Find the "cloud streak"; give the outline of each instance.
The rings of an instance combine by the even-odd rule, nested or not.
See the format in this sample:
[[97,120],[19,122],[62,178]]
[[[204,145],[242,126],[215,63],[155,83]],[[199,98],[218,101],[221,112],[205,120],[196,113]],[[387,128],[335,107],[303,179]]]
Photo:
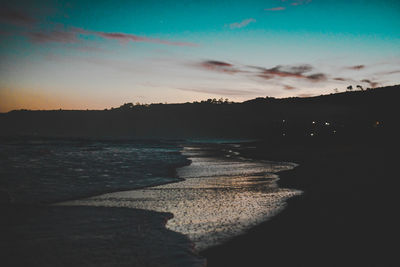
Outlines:
[[281,11],[286,9],[286,7],[279,6],[280,7],[269,8],[263,10],[267,11]]
[[0,21],[5,23],[12,24],[18,26],[32,26],[37,23],[37,20],[24,11],[12,9],[8,9],[3,7],[0,11]]
[[394,71],[390,71],[380,72],[376,74],[378,75],[387,75],[396,74],[400,73],[400,70],[395,70]]
[[282,3],[285,4],[286,6],[277,6],[279,7],[267,8],[263,10],[266,11],[281,11],[286,9],[288,7],[285,7],[287,6],[291,6],[293,7],[307,4],[313,1],[311,0],[299,0],[291,1],[290,4],[285,2],[288,2],[285,0],[281,0]]
[[340,77],[336,77],[334,78],[333,79],[333,80],[338,81],[353,81],[351,79]]
[[225,73],[233,74],[241,71],[233,66],[232,64],[226,62],[213,60],[206,60],[208,61],[203,61],[195,65],[203,69],[213,71]]
[[107,39],[117,40],[123,43],[132,42],[141,42],[154,43],[166,45],[179,46],[186,46],[193,47],[198,46],[197,44],[188,42],[181,42],[165,40],[164,39],[152,38],[145,37],[131,34],[119,33],[98,32],[94,31],[84,31],[81,33],[86,34],[90,34],[98,36]]
[[245,27],[251,23],[254,22],[256,22],[256,20],[252,18],[248,18],[250,19],[246,19],[238,23],[236,22],[229,25],[230,28],[232,29],[236,29]]
[[49,43],[60,43],[69,44],[76,43],[79,41],[77,37],[76,33],[72,32],[53,30],[54,31],[44,32],[45,31],[39,32],[31,32],[27,33],[28,38],[34,43],[40,43],[38,44]]
[[375,82],[368,79],[364,79],[360,81],[366,83],[367,83],[373,88],[375,88],[380,85],[378,82]]
[[306,76],[305,77],[305,78],[314,82],[318,82],[325,81],[327,80],[327,76],[325,74],[321,73],[315,73],[317,74],[313,74]]
[[288,85],[284,85],[283,89],[284,88],[286,90],[292,90],[297,89],[295,87]]
[[314,82],[319,82],[327,80],[327,76],[323,73],[305,74],[313,70],[312,65],[304,64],[306,65],[286,66],[279,65],[269,69],[260,67],[252,67],[261,71],[257,76],[267,80],[275,78],[290,78],[303,79]]
[[[268,68],[257,66],[251,66],[235,65],[227,62],[214,60],[207,60],[194,64],[195,67],[200,68],[204,70],[216,72],[221,73],[225,73],[233,75],[239,74],[243,74],[250,78],[252,77],[258,79],[267,80],[271,80],[272,83],[280,82],[283,79],[292,79],[301,80],[309,82],[316,83],[323,82],[328,80],[328,77],[325,73],[315,72],[313,67],[309,64],[293,65],[278,65],[272,68]],[[295,87],[282,84],[283,88],[287,90],[295,89]]]
[[290,4],[293,6],[297,6],[307,4],[313,1],[311,0],[297,0],[295,1],[294,1]]
[[185,91],[201,93],[210,94],[221,96],[240,96],[255,95],[259,95],[264,93],[260,90],[256,89],[243,89],[239,90],[231,89],[223,89],[219,88],[215,89],[203,88],[177,88],[178,90]]
[[[33,43],[66,43],[64,44],[76,43],[80,41],[80,35],[93,35],[109,40],[116,40],[122,43],[135,42],[140,42],[153,43],[165,45],[178,46],[194,47],[199,45],[191,42],[173,41],[164,39],[154,38],[119,32],[113,32],[91,31],[75,27],[63,28],[63,25],[59,25],[54,29],[49,30],[37,29],[37,26],[34,30],[30,28],[38,25],[37,19],[31,16],[26,12],[20,9],[1,7],[0,12],[0,23],[10,24],[20,26],[25,28],[26,32],[22,33],[23,35],[28,37]],[[252,19],[249,19],[243,21],[236,26],[243,27],[256,20]],[[51,26],[56,25],[51,23]],[[7,33],[4,30],[2,32]]]
[[354,65],[356,66],[351,66],[346,69],[356,70],[360,70],[366,68],[366,66],[364,65]]
[[298,94],[297,97],[304,98],[306,98],[311,97],[316,95],[314,94],[308,93],[304,93],[302,94]]
[[66,30],[39,31],[33,32],[28,32],[27,35],[30,40],[35,43],[66,43],[64,44],[76,43],[80,41],[80,35],[92,35],[100,37],[104,39],[112,40],[116,40],[122,43],[135,42],[141,42],[152,43],[175,46],[184,46],[193,47],[198,46],[197,44],[188,42],[181,42],[173,41],[162,39],[145,37],[131,34],[121,33],[113,33],[107,32],[91,31],[85,30],[81,28],[70,28]]

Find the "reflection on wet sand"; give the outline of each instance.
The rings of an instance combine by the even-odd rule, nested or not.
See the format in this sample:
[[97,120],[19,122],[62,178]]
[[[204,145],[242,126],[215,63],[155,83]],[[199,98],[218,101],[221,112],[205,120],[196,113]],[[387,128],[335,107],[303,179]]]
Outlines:
[[285,206],[285,200],[302,192],[299,191],[279,188],[276,183],[277,177],[274,172],[292,169],[296,165],[289,163],[257,162],[231,157],[224,158],[208,156],[200,149],[187,147],[183,151],[193,163],[178,170],[178,175],[187,180],[177,183],[169,184],[138,190],[110,193],[85,199],[60,203],[64,205],[81,205],[136,208],[173,213],[175,217],[167,222],[167,228],[187,235],[194,243],[199,251],[227,240],[262,222],[273,216]]

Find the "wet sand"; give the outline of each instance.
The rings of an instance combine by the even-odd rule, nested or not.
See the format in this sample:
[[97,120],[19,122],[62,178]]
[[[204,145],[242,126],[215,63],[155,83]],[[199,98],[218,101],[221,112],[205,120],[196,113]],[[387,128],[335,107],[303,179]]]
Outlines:
[[394,149],[395,138],[366,138],[358,137],[353,139],[331,140],[281,140],[281,142],[263,142],[251,144],[240,152],[249,157],[272,160],[286,160],[300,164],[297,168],[280,173],[279,185],[283,187],[301,189],[304,193],[288,200],[288,206],[282,212],[272,219],[253,228],[245,234],[237,237],[221,245],[205,250],[200,254],[206,257],[210,267],[217,266],[399,266],[397,242],[400,237],[398,211],[398,189],[400,185],[397,173],[397,159],[393,156],[399,152]]
[[[201,255],[206,258],[208,266],[398,266],[397,243],[400,237],[398,227],[400,223],[397,215],[399,179],[397,179],[397,160],[394,156],[394,139],[364,139],[360,138],[326,142],[322,140],[310,142],[264,142],[249,144],[239,150],[243,156],[260,160],[292,161],[301,164],[294,169],[278,173],[281,179],[277,182],[281,188],[293,188],[303,190],[303,194],[287,200],[288,206],[276,216],[221,244],[201,251]],[[163,224],[170,214],[142,211],[130,208],[74,207],[12,207],[1,210],[7,220],[2,220],[2,238],[1,242],[2,262],[10,263],[5,266],[72,266],[108,266],[156,266],[166,266],[178,258],[183,260],[181,266],[206,264],[190,248],[189,239],[182,239],[184,247],[176,247],[167,242],[173,249],[166,249],[163,242],[156,242],[148,236],[169,236],[170,242],[175,242],[184,236],[166,229]],[[140,237],[134,234],[140,232],[133,228],[137,211],[147,218],[147,223],[138,223],[149,231]],[[156,260],[140,248],[151,248],[150,252],[163,251]],[[83,239],[76,238],[80,228],[88,232]],[[43,222],[32,228],[31,220]],[[54,216],[48,215],[47,208],[54,212]],[[167,256],[172,252],[177,252],[174,257]],[[114,259],[113,265],[106,259]],[[238,180],[240,185],[247,180]]]
[[67,266],[205,266],[205,259],[200,257],[194,251],[192,242],[182,234],[166,229],[165,223],[174,216],[170,213],[162,213],[136,209],[92,207],[63,207],[49,206],[50,203],[85,197],[108,192],[138,188],[156,184],[180,181],[175,172],[176,167],[191,163],[179,153],[180,148],[175,145],[153,142],[83,142],[56,140],[51,142],[46,141],[33,144],[29,142],[4,143],[0,150],[1,168],[0,209],[0,266],[36,266],[40,267]]
[[207,148],[195,147],[185,147],[183,153],[193,162],[188,166],[178,169],[178,177],[186,179],[181,182],[152,187],[145,189],[111,193],[80,200],[64,202],[58,205],[75,205],[136,208],[164,212],[171,212],[174,217],[167,222],[167,228],[186,235],[195,244],[195,248],[199,251],[224,242],[267,220],[282,210],[285,206],[285,200],[301,193],[297,190],[280,188],[277,185],[278,176],[273,173],[294,168],[295,164],[247,160],[243,158],[237,158],[238,152],[229,149],[224,156],[207,155]]
[[205,149],[187,149],[184,153],[192,159],[192,165],[178,169],[179,176],[185,177],[186,181],[143,189],[112,193],[77,201],[72,201],[64,204],[81,206],[45,205],[20,205],[8,203],[1,204],[1,211],[7,220],[2,221],[1,262],[6,266],[205,266],[206,259],[198,255],[197,251],[222,243],[275,215],[283,209],[288,198],[300,193],[296,190],[279,188],[277,184],[278,178],[276,172],[293,169],[296,165],[289,163],[274,163],[263,160],[255,161],[241,158],[237,151],[238,145],[232,145],[232,150],[219,147],[209,147]]
[[44,267],[51,267],[60,266],[65,267],[76,266],[80,267],[141,266],[205,266],[205,260],[194,253],[191,241],[183,235],[166,229],[165,222],[173,216],[169,213],[162,213],[128,208],[80,207],[40,206],[21,206],[1,205],[0,209],[3,217],[0,224],[0,265],[6,267],[23,267],[27,266]]

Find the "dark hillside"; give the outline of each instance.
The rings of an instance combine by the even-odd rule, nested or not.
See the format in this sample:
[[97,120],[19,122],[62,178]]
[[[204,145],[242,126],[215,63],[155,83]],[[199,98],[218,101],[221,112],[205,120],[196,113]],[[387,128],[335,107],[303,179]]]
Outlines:
[[258,98],[240,103],[232,103],[213,101],[198,103],[172,104],[157,104],[136,106],[127,104],[115,109],[101,111],[97,110],[73,110],[31,111],[25,110],[13,111],[0,115],[1,136],[24,136],[55,137],[90,138],[183,138],[187,137],[196,138],[218,137],[233,138],[259,138],[280,137],[291,138],[329,136],[357,136],[374,134],[378,131],[384,131],[388,133],[394,129],[397,118],[397,104],[400,94],[400,85],[388,87],[305,98],[288,98],[282,99],[268,98]]

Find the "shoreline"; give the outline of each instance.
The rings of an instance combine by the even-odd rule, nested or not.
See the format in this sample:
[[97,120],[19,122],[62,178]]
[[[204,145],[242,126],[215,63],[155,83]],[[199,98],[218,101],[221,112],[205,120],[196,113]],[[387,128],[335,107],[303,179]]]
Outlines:
[[[107,258],[108,252],[104,252],[102,247],[103,239],[96,237],[96,233],[107,234],[106,242],[114,243],[117,239],[122,243],[131,242],[130,247],[135,247],[138,242],[138,234],[123,227],[113,230],[115,224],[131,220],[132,216],[136,218],[152,218],[151,234],[158,233],[159,237],[166,236],[174,236],[169,240],[184,238],[178,243],[170,243],[169,247],[179,245],[175,252],[168,255],[160,249],[164,244],[152,248],[157,251],[148,256],[147,261],[139,256],[131,258],[130,262],[140,261],[147,262],[140,265],[145,265],[160,257],[169,258],[178,253],[182,259],[176,260],[171,258],[169,262],[164,262],[162,266],[205,266],[206,259],[202,258],[194,248],[193,241],[179,231],[171,231],[165,224],[173,218],[173,214],[166,212],[154,211],[145,209],[90,207],[62,207],[57,205],[60,201],[48,203],[37,203],[29,204],[11,203],[0,206],[7,218],[4,229],[8,229],[1,245],[4,249],[2,253],[4,261],[12,266],[21,266],[29,263],[33,266],[52,266],[57,259],[52,255],[46,255],[43,249],[52,251],[66,262],[71,262],[58,254],[66,252],[85,257],[85,253],[78,252],[80,246],[74,245],[74,236],[78,235],[81,240],[95,251],[94,253],[86,252],[88,257],[85,261],[89,262],[99,257],[105,257],[109,262],[112,258]],[[219,158],[223,152],[220,147],[210,146],[207,152]],[[118,218],[116,222],[112,221],[106,222],[97,220],[92,216],[101,217],[105,215]],[[176,166],[173,173],[177,173],[177,169],[186,167],[191,164],[190,156],[183,155],[189,164]],[[133,236],[129,240],[119,238],[121,229]],[[182,183],[186,179],[175,175],[176,181],[164,183],[162,185]],[[140,188],[129,189],[117,192],[138,191],[156,186],[152,185]],[[149,251],[144,245],[135,249],[145,254]],[[71,237],[64,237],[62,233],[74,231],[75,228],[78,232],[71,233]],[[85,265],[72,256],[75,266]],[[47,242],[57,247],[56,251],[48,246]],[[125,250],[129,248],[118,244],[119,249]],[[84,230],[87,223],[91,225],[91,229]],[[43,244],[42,236],[46,236],[47,241]],[[115,253],[116,248],[108,248],[111,252]],[[40,255],[35,264],[33,257]],[[120,266],[121,262],[114,262],[115,265]],[[163,226],[158,226],[157,222],[161,222]],[[37,244],[31,247],[31,241]],[[92,254],[99,255],[91,259]],[[144,227],[137,223],[139,229]],[[139,219],[139,221],[145,221],[148,219]],[[98,239],[97,241],[89,241],[93,239]],[[22,254],[25,257],[19,258]],[[186,144],[182,148],[190,145]],[[103,230],[106,226],[108,230]],[[157,241],[153,238],[153,242]],[[147,244],[142,241],[140,243]]]
[[301,164],[294,169],[280,173],[279,187],[294,188],[304,191],[302,195],[288,199],[286,208],[278,215],[223,244],[199,253],[207,259],[209,267],[218,266],[388,266],[395,266],[397,259],[394,245],[398,237],[398,228],[396,192],[400,182],[395,178],[395,159],[391,157],[392,140],[379,141],[375,140],[350,140],[327,143],[316,142],[305,145],[291,143],[271,145],[266,142],[259,142],[256,149],[243,149],[245,155],[258,159],[280,160],[284,158],[289,161]]
[[[192,161],[192,165],[182,167],[177,170],[178,176],[183,180],[175,183],[132,190],[99,195],[92,197],[59,203],[55,205],[82,206],[124,207],[162,212],[170,212],[175,216],[167,222],[167,228],[187,236],[196,244],[196,251],[201,251],[206,247],[210,247],[225,241],[276,215],[285,208],[287,199],[302,192],[279,187],[276,184],[280,171],[294,168],[298,165],[287,162],[269,162],[245,159],[231,149],[229,155],[225,153],[230,146],[210,144],[189,144],[184,146],[183,155]],[[221,204],[224,208],[221,211]]]
[[14,207],[2,208],[2,214],[8,216],[1,224],[3,233],[0,245],[1,264],[8,267],[15,266],[35,266],[39,267],[54,266],[100,266],[104,267],[117,266],[182,266],[205,266],[205,260],[193,252],[192,244],[186,236],[169,230],[165,227],[167,220],[171,218],[173,214],[128,208],[80,207],[54,206],[29,207],[25,206],[18,209]]
[[[43,166],[47,164],[51,167],[60,169],[58,171],[67,172],[70,177],[65,176],[58,177],[60,173],[50,171],[50,175],[45,172],[49,170],[44,168],[44,173],[47,177],[42,175],[38,176],[38,166],[23,168],[24,172],[18,172],[10,168],[3,171],[6,172],[4,183],[5,187],[0,190],[0,203],[6,203],[22,205],[25,204],[50,205],[58,202],[74,200],[119,191],[126,191],[171,183],[180,182],[182,179],[177,176],[176,169],[185,166],[190,165],[190,161],[180,153],[182,146],[178,143],[174,141],[169,142],[153,141],[148,144],[153,144],[156,149],[161,145],[167,147],[172,144],[172,150],[164,153],[160,153],[161,157],[154,160],[158,164],[161,160],[162,166],[158,166],[151,162],[158,169],[142,170],[142,172],[150,172],[150,175],[139,172],[140,176],[135,173],[136,177],[146,177],[146,179],[141,178],[136,180],[128,178],[133,173],[125,173],[119,174],[118,179],[103,178],[101,174],[105,174],[104,177],[108,177],[108,172],[119,172],[124,166],[120,169],[111,165],[108,161],[104,163],[110,165],[109,169],[105,168],[96,174],[90,166],[84,166],[77,164],[73,166],[68,162],[69,166],[59,166],[66,163],[59,161],[64,160],[65,155],[60,156],[56,154],[54,161],[46,162]],[[0,141],[0,146],[4,146],[4,152],[0,157],[4,157],[5,161],[4,166],[22,164],[21,158],[25,156],[28,163],[32,159],[33,163],[43,161],[43,158],[48,158],[57,152],[58,146],[64,147],[66,143],[71,143],[73,153],[91,153],[91,151],[105,151],[114,145],[119,146],[121,142],[113,142],[99,143],[98,141],[84,140],[84,141],[64,139],[59,140],[55,139],[50,142],[46,139],[40,139],[40,146],[32,145],[25,150],[21,149],[22,145],[29,143],[31,145],[29,141],[16,139],[15,143],[6,141],[4,143]],[[19,183],[29,185],[22,190],[13,181],[13,176],[21,176]],[[23,156],[7,163],[7,152],[10,157],[14,157]],[[132,141],[131,139],[130,143],[141,145],[140,140]],[[90,161],[91,156],[84,155],[84,160]],[[172,161],[163,161],[165,156],[170,157]],[[138,166],[134,164],[130,166],[134,171]],[[82,170],[87,168],[87,174],[82,175]],[[25,175],[30,171],[34,170],[32,175]],[[75,171],[71,177],[71,170]],[[58,187],[51,187],[52,183]],[[61,153],[67,154],[67,152],[63,151]],[[7,174],[7,171],[14,175]],[[72,183],[66,180],[71,179]],[[74,168],[78,169],[78,172],[74,170]],[[125,163],[118,162],[120,165]],[[89,147],[87,150],[85,146]],[[83,147],[82,151],[79,150]]]
[[[102,266],[106,267],[111,266],[205,266],[205,259],[199,256],[194,251],[192,242],[184,235],[166,228],[167,221],[173,217],[173,213],[127,208],[83,207],[76,207],[56,206],[60,202],[85,198],[86,195],[82,195],[52,201],[33,203],[10,202],[11,198],[6,197],[0,204],[0,210],[6,219],[2,221],[0,231],[3,237],[0,243],[1,264],[8,266]],[[176,175],[177,168],[190,165],[191,161],[186,158],[185,164],[170,165],[169,175],[175,181],[167,181],[156,185],[164,185],[184,181]],[[97,193],[89,192],[86,196],[90,197],[109,192],[139,190],[155,185],[139,187],[107,190],[107,188],[100,189]],[[105,261],[100,263],[98,259],[102,259]]]
[[[278,172],[278,188],[289,188],[303,191],[303,194],[285,200],[286,205],[278,214],[219,245],[198,252],[203,259],[198,257],[196,252],[190,251],[189,243],[179,257],[194,256],[199,266],[205,266],[204,257],[207,261],[207,266],[264,266],[269,264],[275,266],[395,266],[395,248],[388,245],[397,240],[396,196],[399,183],[394,176],[395,158],[391,158],[390,149],[392,141],[378,142],[373,140],[366,145],[365,140],[348,140],[330,144],[323,144],[319,142],[303,145],[292,143],[272,145],[266,142],[249,143],[240,147],[235,147],[244,158],[256,160],[271,160],[275,162],[292,162],[300,165],[292,169]],[[56,236],[66,230],[56,226],[75,217],[64,217],[62,210],[70,210],[74,208],[39,205],[26,205],[16,210],[8,210],[14,215],[11,219],[7,217],[3,230],[13,228],[13,220],[22,219],[33,219],[26,216],[32,215],[34,220],[44,220]],[[105,216],[120,216],[128,221],[138,212],[144,216],[154,216],[165,223],[172,214],[135,209],[116,208],[86,207],[87,214]],[[120,249],[131,249],[134,243],[125,248],[127,239],[120,239],[121,231],[107,232],[110,236],[114,235],[121,242]],[[162,224],[160,231],[166,236],[171,235],[175,238],[183,238],[182,234],[171,231]],[[7,253],[13,238],[6,239],[2,241],[3,253]],[[96,222],[93,226],[93,234],[107,225]],[[32,251],[30,256],[43,253],[40,246]],[[49,216],[53,221],[42,216],[50,211],[59,216]],[[101,239],[90,244],[95,247],[104,243]],[[82,222],[93,220],[82,213]],[[20,225],[24,231],[14,232],[20,235],[26,231],[26,225]],[[220,151],[214,148],[210,152],[220,155]],[[66,237],[62,237],[63,242],[73,242]],[[187,266],[190,261],[185,261],[181,266]],[[76,247],[69,247],[76,254]],[[7,210],[3,209],[3,214],[7,214]],[[6,231],[4,236],[12,234]],[[120,262],[117,266],[125,266]],[[73,264],[80,266],[78,261]],[[24,208],[26,213],[21,212]]]

